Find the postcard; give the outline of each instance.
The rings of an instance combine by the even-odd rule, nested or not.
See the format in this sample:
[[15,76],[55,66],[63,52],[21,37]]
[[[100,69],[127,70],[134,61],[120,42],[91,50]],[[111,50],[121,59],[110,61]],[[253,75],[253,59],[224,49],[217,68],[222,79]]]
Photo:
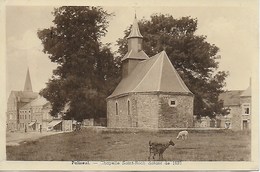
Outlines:
[[259,136],[258,116],[259,94],[258,90],[259,68],[259,31],[258,0],[248,1],[238,0],[223,1],[176,0],[168,1],[117,1],[113,0],[103,1],[50,1],[9,0],[1,2],[1,41],[1,81],[1,133],[0,170],[119,170],[123,171],[164,170],[259,170],[258,144]]

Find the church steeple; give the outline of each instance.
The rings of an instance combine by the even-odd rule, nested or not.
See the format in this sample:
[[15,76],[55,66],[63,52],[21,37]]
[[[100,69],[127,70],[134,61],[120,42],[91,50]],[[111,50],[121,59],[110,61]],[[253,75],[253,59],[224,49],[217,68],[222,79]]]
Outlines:
[[131,30],[131,31],[128,37],[127,36],[128,40],[130,38],[143,38],[143,37],[140,32],[137,19],[136,16],[136,14],[134,20]]
[[131,31],[128,37],[127,36],[128,44],[128,51],[126,55],[122,58],[122,72],[123,78],[128,76],[128,74],[132,72],[132,71],[140,61],[145,60],[150,58],[146,55],[146,54],[142,49],[142,45],[143,37],[140,32],[136,16],[136,14],[134,20],[131,30]]
[[24,91],[28,91],[33,92],[32,87],[30,76],[29,69],[28,67],[27,72],[24,88]]
[[138,52],[142,50],[142,43],[143,37],[140,32],[137,19],[135,14],[135,18],[132,26],[131,31],[128,37],[127,36],[128,42],[128,52],[132,50],[134,52]]

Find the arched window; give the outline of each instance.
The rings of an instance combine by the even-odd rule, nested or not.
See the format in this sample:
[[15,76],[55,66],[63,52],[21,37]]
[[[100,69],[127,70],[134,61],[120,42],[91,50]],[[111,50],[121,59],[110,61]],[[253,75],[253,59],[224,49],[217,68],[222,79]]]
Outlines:
[[130,101],[128,99],[127,103],[128,101],[128,106],[127,104],[128,110],[128,115],[130,115]]
[[116,101],[116,115],[118,115],[118,103]]

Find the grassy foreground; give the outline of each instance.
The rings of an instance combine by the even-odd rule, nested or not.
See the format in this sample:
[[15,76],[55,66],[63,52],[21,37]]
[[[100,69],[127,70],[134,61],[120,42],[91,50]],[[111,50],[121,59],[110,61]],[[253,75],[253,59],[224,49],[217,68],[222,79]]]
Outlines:
[[17,146],[7,146],[7,160],[47,161],[51,160],[58,161],[84,160],[95,161],[101,161],[105,160],[110,161],[147,161],[149,153],[148,144],[149,140],[168,140],[172,139],[176,143],[174,147],[170,146],[164,153],[164,159],[168,161],[174,160],[191,161],[249,161],[251,153],[250,148],[250,132],[237,132],[221,130],[222,131],[189,131],[189,137],[187,141],[176,140],[176,138],[178,131],[156,132],[141,131],[139,132],[115,132],[101,131],[97,132],[92,129],[86,129],[86,128],[79,132],[63,133],[44,137],[34,141],[30,141]]

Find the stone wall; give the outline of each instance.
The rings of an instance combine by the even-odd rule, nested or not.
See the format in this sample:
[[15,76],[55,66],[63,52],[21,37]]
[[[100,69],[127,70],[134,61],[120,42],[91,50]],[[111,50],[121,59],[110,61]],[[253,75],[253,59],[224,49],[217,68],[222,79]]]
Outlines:
[[[175,128],[192,127],[193,125],[193,96],[191,95],[174,95],[161,94],[159,97],[161,107],[159,113],[159,122],[158,127],[161,128]],[[170,99],[176,101],[176,106],[172,107],[168,104]]]
[[159,104],[159,96],[155,94],[136,94],[135,97],[137,104],[137,108],[138,124],[137,126],[139,127],[146,128],[158,128],[158,122]]
[[[173,95],[154,93],[136,93],[127,95],[121,97],[111,98],[107,100],[107,126],[111,128],[125,128],[129,127],[150,128],[173,128],[192,127],[193,123],[193,95]],[[178,103],[176,107],[169,107],[169,99],[174,99]],[[118,114],[116,114],[116,103],[118,108]]]
[[231,111],[230,109],[230,114],[227,116],[230,116],[231,126],[229,127],[233,130],[241,130],[241,108],[238,104],[237,106],[232,106],[230,107]]
[[[136,94],[131,94],[122,97],[109,99],[107,102],[107,123],[108,127],[114,128],[117,127],[121,128],[122,127],[128,127],[157,128],[158,126],[158,96],[154,95]],[[118,107],[118,115],[116,115],[116,103]],[[130,108],[127,107],[129,106]]]
[[[113,127],[111,128],[117,127],[121,128],[122,127],[131,127],[135,126],[134,121],[137,121],[137,119],[133,119],[137,116],[135,115],[133,115],[133,111],[134,107],[132,106],[136,106],[133,96],[129,95],[127,95],[122,97],[109,99],[107,102],[107,123],[108,127]],[[118,115],[116,112],[116,105],[117,103],[117,107]],[[128,100],[129,102],[129,106],[130,108],[128,110]]]

